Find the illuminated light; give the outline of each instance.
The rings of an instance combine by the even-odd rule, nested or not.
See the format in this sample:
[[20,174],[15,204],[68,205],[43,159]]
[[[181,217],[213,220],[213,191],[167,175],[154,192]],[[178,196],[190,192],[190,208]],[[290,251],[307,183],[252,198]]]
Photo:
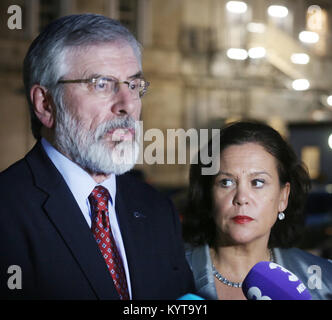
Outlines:
[[328,96],[326,100],[328,105],[331,106],[332,106],[332,95],[331,95],[329,96]]
[[229,12],[239,14],[245,13],[247,10],[247,4],[245,2],[241,1],[230,1],[226,3],[226,8]]
[[248,23],[247,28],[248,31],[254,33],[264,33],[265,31],[265,25],[262,23],[258,23],[250,22],[252,23]]
[[266,53],[266,49],[263,47],[256,47],[249,49],[248,53],[249,57],[253,59],[257,59],[265,57]]
[[299,33],[299,37],[300,41],[304,42],[305,43],[309,43],[313,44],[318,42],[319,40],[319,36],[316,32],[308,31],[303,31]]
[[284,18],[288,15],[288,11],[287,7],[278,5],[272,5],[268,7],[268,14],[273,17],[278,18]]
[[308,64],[310,60],[310,56],[304,53],[295,53],[291,55],[291,61],[295,64]]
[[310,86],[310,82],[306,79],[297,79],[293,81],[292,84],[293,89],[297,91],[304,91],[308,89],[309,89]]
[[328,139],[328,144],[331,150],[332,148],[332,135],[331,133]]
[[324,25],[323,18],[324,20],[323,13],[323,12],[320,6],[316,5],[312,5],[308,8],[307,13],[307,26],[309,30],[314,31],[316,30],[319,31],[323,29]]
[[235,48],[231,48],[227,50],[227,54],[228,58],[236,60],[243,60],[247,59],[248,55],[248,53],[245,49]]

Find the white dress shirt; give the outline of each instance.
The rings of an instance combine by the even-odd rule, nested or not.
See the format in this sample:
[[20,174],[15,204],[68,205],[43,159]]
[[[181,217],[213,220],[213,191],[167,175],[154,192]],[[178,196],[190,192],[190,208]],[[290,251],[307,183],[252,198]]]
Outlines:
[[[41,142],[44,149],[51,160],[63,177],[74,197],[89,227],[91,228],[91,211],[90,204],[88,197],[97,184],[93,178],[88,173],[75,163],[56,150],[46,139],[42,138]],[[109,200],[109,214],[111,229],[114,238],[120,255],[122,259],[126,275],[130,299],[132,296],[128,265],[124,246],[115,210],[116,188],[116,178],[114,174],[111,174],[111,176],[100,184],[109,191],[113,204]]]

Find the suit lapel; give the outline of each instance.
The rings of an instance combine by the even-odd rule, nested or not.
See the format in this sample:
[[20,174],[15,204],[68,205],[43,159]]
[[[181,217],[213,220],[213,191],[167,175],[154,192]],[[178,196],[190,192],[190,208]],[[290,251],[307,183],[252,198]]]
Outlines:
[[151,261],[152,255],[150,243],[152,242],[151,231],[149,218],[145,208],[138,206],[139,200],[135,199],[133,194],[129,195],[124,183],[122,182],[123,177],[117,177],[116,208],[117,216],[125,248],[130,275],[133,299],[140,299],[144,294],[145,284],[142,275],[142,270],[149,274],[147,261]]
[[[108,271],[104,260],[93,236],[77,205],[73,205],[72,200],[68,196],[68,191],[60,189],[52,196],[50,196],[44,206],[47,213],[66,243],[75,259],[80,266],[87,279],[90,283],[98,298],[103,299],[113,299],[118,297],[111,277]],[[58,200],[62,198],[62,202]]]
[[35,177],[36,185],[49,195],[43,206],[46,213],[57,229],[89,282],[95,293],[99,299],[116,299],[118,296],[111,277],[107,269],[106,265],[92,234],[76,202],[64,180],[45,153],[39,142],[35,147],[27,156],[27,160]]

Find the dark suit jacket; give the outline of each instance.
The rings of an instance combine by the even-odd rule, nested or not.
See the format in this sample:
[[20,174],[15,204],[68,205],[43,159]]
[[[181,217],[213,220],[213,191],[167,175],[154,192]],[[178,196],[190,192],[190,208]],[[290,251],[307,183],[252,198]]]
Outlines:
[[[61,175],[50,160],[39,142],[25,157],[0,174],[0,298],[29,299],[119,299],[102,256],[91,232],[74,198]],[[117,176],[116,210],[128,261],[133,299],[175,299],[188,292],[195,291],[192,274],[186,262],[181,238],[179,221],[170,201],[146,184],[128,175]],[[8,268],[12,265],[20,266],[22,273],[22,289],[9,289],[7,281],[16,274]]]

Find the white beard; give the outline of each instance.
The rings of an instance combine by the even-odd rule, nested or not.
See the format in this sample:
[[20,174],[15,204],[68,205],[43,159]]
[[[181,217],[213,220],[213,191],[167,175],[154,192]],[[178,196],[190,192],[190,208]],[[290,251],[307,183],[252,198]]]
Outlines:
[[[55,131],[55,145],[73,161],[84,169],[90,173],[108,175],[112,173],[120,175],[132,169],[137,161],[139,153],[139,146],[140,126],[132,118],[128,117],[115,119],[101,124],[92,132],[85,129],[74,116],[72,116],[64,107],[62,112],[58,112]],[[133,129],[135,133],[133,141],[124,141],[114,140],[114,147],[110,147],[109,143],[104,139],[109,130],[118,128],[121,130],[128,128]],[[116,129],[112,136],[116,138]]]

